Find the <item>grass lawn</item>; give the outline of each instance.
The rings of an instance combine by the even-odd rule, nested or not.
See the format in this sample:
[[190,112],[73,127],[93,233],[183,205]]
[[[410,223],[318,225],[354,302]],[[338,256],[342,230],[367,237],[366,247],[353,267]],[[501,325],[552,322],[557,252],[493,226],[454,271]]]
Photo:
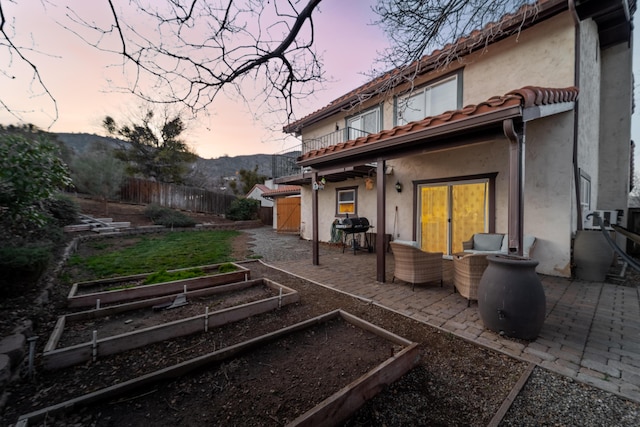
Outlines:
[[70,258],[67,265],[80,267],[96,279],[110,277],[152,272],[234,261],[232,257],[232,246],[233,238],[239,235],[239,231],[231,230],[222,231],[197,231],[177,232],[154,235],[147,235],[134,238],[132,243],[131,237],[127,237],[128,245],[119,245],[119,238],[90,242],[81,243],[90,247],[91,255],[83,256],[81,251]]

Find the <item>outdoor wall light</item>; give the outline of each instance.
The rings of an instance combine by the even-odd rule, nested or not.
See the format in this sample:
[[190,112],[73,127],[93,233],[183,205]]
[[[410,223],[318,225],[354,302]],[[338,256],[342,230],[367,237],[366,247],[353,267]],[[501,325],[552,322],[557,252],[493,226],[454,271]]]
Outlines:
[[402,185],[398,180],[395,185],[395,188],[398,193],[402,192]]

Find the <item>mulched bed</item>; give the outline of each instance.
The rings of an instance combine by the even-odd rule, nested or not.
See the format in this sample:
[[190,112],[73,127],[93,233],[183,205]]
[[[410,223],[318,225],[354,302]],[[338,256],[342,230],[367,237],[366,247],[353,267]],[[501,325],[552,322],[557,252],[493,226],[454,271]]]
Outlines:
[[[427,418],[430,425],[487,425],[524,370],[526,365],[509,357],[483,348],[385,309],[325,288],[255,262],[244,264],[252,271],[252,278],[266,277],[299,291],[301,299],[300,303],[213,330],[204,338],[200,335],[180,338],[98,360],[97,362],[53,372],[39,372],[34,380],[12,386],[12,397],[0,422],[11,423],[20,415],[199,356],[340,308],[407,339],[420,343],[421,361],[418,367],[394,384],[394,393],[384,393],[385,405],[405,408],[404,412],[384,421],[388,425],[407,425],[413,414],[420,414],[421,419]],[[216,389],[206,381],[202,386],[206,392],[190,396],[194,408],[210,406],[210,396]],[[72,425],[81,421],[82,425],[90,425],[103,415],[87,409],[77,415],[79,419],[67,420],[57,425]],[[331,357],[323,357],[301,367],[308,370],[317,369],[332,373],[334,364]],[[357,414],[358,425],[380,425],[381,412],[364,409],[365,415]],[[140,407],[138,414],[129,412],[129,416],[144,417],[166,408],[167,402],[158,400],[155,408]],[[269,406],[262,407],[259,399],[252,402],[245,400],[248,412],[265,413],[273,409]],[[271,383],[260,383],[256,393],[267,396],[273,388]],[[331,347],[331,354],[352,351],[352,346]],[[239,420],[234,419],[226,425],[238,425]],[[308,399],[320,402],[323,396]]]

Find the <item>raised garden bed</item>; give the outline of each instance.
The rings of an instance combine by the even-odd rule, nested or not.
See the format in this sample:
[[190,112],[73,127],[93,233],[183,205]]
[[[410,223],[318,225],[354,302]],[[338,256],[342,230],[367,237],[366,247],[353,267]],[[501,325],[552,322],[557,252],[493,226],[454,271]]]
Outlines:
[[[177,337],[206,331],[211,328],[276,309],[299,300],[297,291],[267,279],[257,279],[193,291],[170,297],[162,297],[60,316],[43,353],[42,360],[44,369],[58,369],[95,359],[99,357],[116,353]],[[169,310],[165,309],[173,299],[184,296],[188,304]],[[64,347],[58,348],[61,343]]]
[[[21,416],[17,425],[23,427],[45,419],[55,426],[56,419],[64,423],[65,411],[79,411],[88,405],[93,405],[91,412],[100,414],[101,423],[116,425],[228,425],[232,424],[309,426],[336,425],[347,418],[371,397],[418,364],[419,354],[416,344],[340,310],[337,310],[226,348]],[[249,415],[240,411],[245,402],[259,402],[270,410]],[[190,393],[206,393],[209,405],[192,407]],[[329,370],[308,369],[320,358],[333,361]],[[149,412],[129,409],[157,405],[158,401],[166,402],[161,410]],[[142,419],[134,419],[131,415],[141,413]],[[352,346],[354,351],[337,351]],[[261,392],[268,383],[269,393]]]
[[[237,263],[229,263],[235,267],[236,271],[222,273],[218,272],[220,264],[198,267],[208,273],[204,276],[149,285],[141,285],[151,273],[111,278],[73,284],[67,298],[68,307],[84,307],[93,306],[98,308],[105,305],[175,294],[188,291],[237,282],[250,279],[250,271]],[[185,271],[189,269],[169,270],[169,272]]]

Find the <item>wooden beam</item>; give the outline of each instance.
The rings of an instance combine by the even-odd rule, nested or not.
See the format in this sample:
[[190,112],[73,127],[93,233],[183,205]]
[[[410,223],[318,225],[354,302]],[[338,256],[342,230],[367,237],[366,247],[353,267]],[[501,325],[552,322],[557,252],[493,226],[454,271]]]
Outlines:
[[379,158],[377,161],[376,184],[377,200],[376,251],[376,280],[383,283],[385,282],[386,272],[386,249],[385,245],[386,223],[386,173],[385,175],[386,162],[383,158]]
[[312,184],[311,188],[312,194],[312,265],[319,265],[319,239],[318,212],[318,190],[314,187],[318,180],[318,173],[313,171],[312,178]]

